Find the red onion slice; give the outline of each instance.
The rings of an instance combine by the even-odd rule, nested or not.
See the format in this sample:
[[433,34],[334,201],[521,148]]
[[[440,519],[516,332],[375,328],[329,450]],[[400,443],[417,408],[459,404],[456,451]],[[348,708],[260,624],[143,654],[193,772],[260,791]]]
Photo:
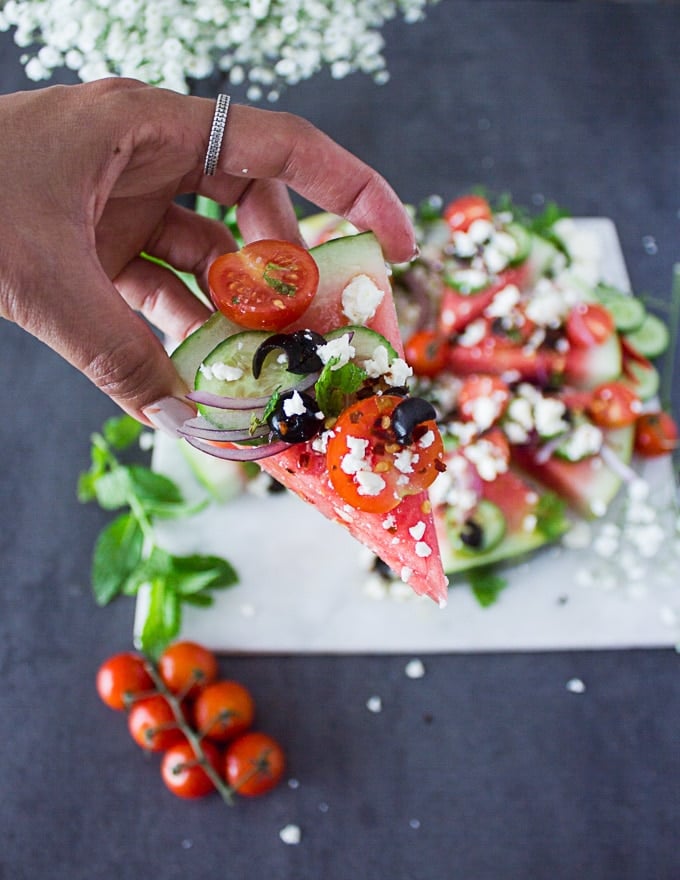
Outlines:
[[291,448],[291,445],[283,441],[279,441],[259,446],[247,447],[219,447],[195,438],[187,436],[183,438],[193,447],[214,457],[226,460],[237,461],[254,461],[277,454]]
[[266,437],[270,431],[269,426],[264,425],[251,432],[251,428],[231,429],[223,429],[212,425],[201,417],[187,420],[177,431],[183,437],[218,441],[237,442]]
[[638,478],[637,473],[627,464],[609,447],[604,443],[600,450],[600,455],[605,464],[626,483],[632,482]]
[[[187,393],[187,398],[195,403],[220,409],[233,410],[262,410],[270,400],[271,395],[260,397],[230,397],[199,390],[194,390]],[[280,389],[281,393],[291,390],[304,391],[314,385],[320,374],[316,372],[301,377],[300,381],[289,387]]]

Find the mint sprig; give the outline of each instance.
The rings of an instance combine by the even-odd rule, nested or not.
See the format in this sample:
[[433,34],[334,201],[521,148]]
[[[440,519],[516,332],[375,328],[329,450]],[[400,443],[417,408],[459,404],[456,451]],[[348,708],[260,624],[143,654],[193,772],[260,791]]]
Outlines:
[[366,371],[351,361],[337,368],[338,358],[331,358],[325,365],[315,384],[315,394],[318,405],[326,417],[337,417],[346,407],[348,398],[359,390],[367,378]]
[[208,501],[189,505],[175,482],[143,465],[123,462],[118,455],[138,440],[143,427],[130,417],[125,415],[108,419],[100,433],[93,434],[91,441],[91,464],[89,470],[79,475],[78,498],[82,503],[95,502],[104,510],[121,512],[100,532],[94,547],[91,572],[94,599],[103,607],[120,595],[135,596],[143,586],[149,589],[149,600],[140,635],[140,647],[151,656],[157,656],[180,631],[182,604],[207,606],[213,603],[212,590],[230,587],[238,581],[237,573],[228,561],[217,556],[196,554],[182,556],[173,554],[158,546],[153,525],[154,518],[181,518],[193,515],[205,507]]

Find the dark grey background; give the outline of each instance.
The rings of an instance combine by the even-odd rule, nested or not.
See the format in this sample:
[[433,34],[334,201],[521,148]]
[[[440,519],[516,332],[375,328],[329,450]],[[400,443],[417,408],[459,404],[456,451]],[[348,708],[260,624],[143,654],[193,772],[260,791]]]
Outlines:
[[[87,465],[89,435],[114,409],[111,403],[57,357],[14,326],[0,324],[0,441],[3,450],[0,600],[0,879],[137,880],[141,877],[368,880],[673,880],[678,877],[680,677],[674,650],[424,657],[428,674],[418,682],[404,677],[405,657],[223,657],[223,671],[250,685],[261,707],[260,722],[284,741],[298,790],[284,786],[268,797],[226,810],[218,799],[186,805],[164,791],[154,758],[146,759],[129,740],[123,719],[100,705],[94,690],[95,669],[106,656],[129,646],[133,608],[128,600],[99,611],[89,595],[90,549],[107,516],[75,501],[76,474]],[[444,2],[419,25],[391,24],[385,30],[391,81],[380,89],[360,75],[337,83],[324,74],[286,94],[278,106],[305,115],[384,172],[407,201],[437,192],[449,198],[479,182],[529,204],[552,198],[578,214],[608,215],[616,221],[635,289],[666,297],[673,263],[680,258],[680,61],[680,6],[654,3]],[[9,35],[0,35],[2,92],[28,87]],[[289,821],[300,824],[304,837],[297,848],[281,844],[277,831]],[[569,694],[564,684],[575,675],[588,685],[584,695]],[[364,706],[370,694],[382,695],[384,710],[373,716]],[[656,253],[647,253],[645,237],[654,236]],[[205,95],[219,90],[213,82],[199,87]]]

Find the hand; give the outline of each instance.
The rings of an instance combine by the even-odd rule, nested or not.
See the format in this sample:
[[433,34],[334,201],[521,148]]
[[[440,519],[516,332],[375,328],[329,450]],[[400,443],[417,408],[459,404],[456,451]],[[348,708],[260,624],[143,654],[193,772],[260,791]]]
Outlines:
[[189,414],[180,399],[186,390],[158,339],[138,313],[174,339],[182,339],[208,317],[208,311],[170,271],[138,256],[143,250],[183,271],[194,273],[204,288],[208,265],[219,255],[237,247],[225,225],[178,206],[174,199],[181,193],[199,193],[225,205],[237,204],[239,226],[247,241],[266,237],[299,240],[299,231],[288,193],[288,186],[321,208],[344,216],[360,228],[374,230],[388,259],[396,262],[411,259],[416,248],[411,224],[396,194],[377,173],[299,117],[236,105],[230,108],[217,174],[207,178],[202,171],[215,104],[212,100],[183,96],[128,80],[112,79],[85,85],[58,87],[0,97],[0,124],[11,136],[0,139],[0,190],[4,196],[0,225],[0,314],[37,336],[84,373],[126,411],[143,421],[173,427]]

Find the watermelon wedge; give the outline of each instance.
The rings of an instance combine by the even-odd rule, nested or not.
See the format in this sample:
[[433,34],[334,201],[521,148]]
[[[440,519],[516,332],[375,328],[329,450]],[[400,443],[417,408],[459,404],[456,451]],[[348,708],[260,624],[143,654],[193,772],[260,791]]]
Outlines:
[[[330,483],[325,453],[312,441],[289,444],[287,448],[258,462],[262,469],[285,487],[316,508],[326,517],[337,522],[380,558],[417,593],[428,596],[441,605],[446,603],[448,582],[442,567],[433,515],[427,492],[406,496],[395,509],[385,514],[361,511],[346,503]],[[323,335],[358,321],[344,313],[343,294],[352,281],[369,279],[383,294],[373,314],[362,322],[370,329],[382,335],[401,357],[403,348],[386,265],[380,246],[372,232],[327,241],[311,251],[319,269],[319,283],[317,293],[303,316],[293,324],[283,329],[285,333],[307,328]],[[232,334],[231,323],[215,315],[179,347],[173,356],[178,371],[192,388],[198,367],[215,346],[222,327]],[[209,446],[199,444],[200,448],[210,450]]]

